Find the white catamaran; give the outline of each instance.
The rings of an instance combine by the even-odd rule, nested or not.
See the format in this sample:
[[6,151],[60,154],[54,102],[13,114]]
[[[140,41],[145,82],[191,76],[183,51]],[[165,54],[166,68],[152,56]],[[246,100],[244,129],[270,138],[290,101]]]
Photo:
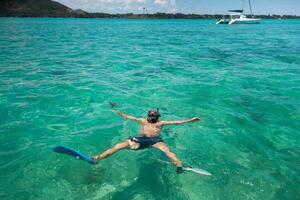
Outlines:
[[243,1],[242,10],[229,10],[227,15],[224,15],[223,18],[218,20],[216,24],[230,24],[228,25],[235,24],[256,24],[260,23],[261,19],[257,18],[254,18],[252,11],[251,1],[249,0],[248,0],[251,16],[251,18],[248,18],[244,13],[244,0]]

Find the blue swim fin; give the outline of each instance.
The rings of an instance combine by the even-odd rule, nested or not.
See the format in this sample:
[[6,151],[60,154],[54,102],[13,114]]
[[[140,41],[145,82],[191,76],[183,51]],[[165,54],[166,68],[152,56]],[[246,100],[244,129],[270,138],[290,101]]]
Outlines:
[[58,146],[54,148],[53,151],[59,153],[65,154],[75,157],[75,158],[83,160],[91,164],[96,164],[96,162],[93,158],[88,156],[84,154],[78,150],[73,149],[73,148],[62,146]]

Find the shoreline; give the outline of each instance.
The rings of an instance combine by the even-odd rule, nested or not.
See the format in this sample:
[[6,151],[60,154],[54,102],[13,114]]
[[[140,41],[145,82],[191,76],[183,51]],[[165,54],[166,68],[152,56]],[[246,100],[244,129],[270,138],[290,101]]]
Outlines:
[[[83,14],[59,15],[42,15],[20,14],[12,14],[0,15],[0,18],[6,18],[10,17],[17,18],[95,18],[102,19],[100,18],[111,19],[218,19],[222,18],[225,14],[224,15],[218,14],[205,14],[201,15],[197,14],[189,14],[177,13],[173,14],[169,13],[165,13],[145,14],[136,14],[130,13],[124,14],[120,14],[98,13],[85,13]],[[275,14],[271,15],[251,15],[256,18],[267,19],[300,19],[300,16],[294,15],[278,15]],[[245,14],[249,17],[250,15]]]
[[[65,19],[128,19],[137,20],[141,19],[146,20],[151,20],[155,19],[159,20],[163,19],[168,20],[180,19],[189,20],[217,20],[221,18],[222,17],[210,18],[155,18],[157,17],[149,18],[143,18],[125,17],[77,17],[71,16],[73,17],[54,16],[0,16],[0,20],[2,18],[42,18]],[[300,19],[300,16],[295,17],[283,18],[266,18],[258,16],[255,16],[255,17],[266,20],[291,20]]]

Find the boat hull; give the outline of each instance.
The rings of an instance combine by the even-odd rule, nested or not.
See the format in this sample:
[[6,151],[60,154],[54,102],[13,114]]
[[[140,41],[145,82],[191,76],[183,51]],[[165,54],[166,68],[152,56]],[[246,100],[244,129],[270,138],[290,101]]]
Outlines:
[[229,25],[234,24],[259,24],[261,21],[261,19],[233,19],[235,20],[231,20],[228,24],[231,24]]
[[222,20],[224,19],[217,21],[216,24],[229,24],[230,21],[228,20]]

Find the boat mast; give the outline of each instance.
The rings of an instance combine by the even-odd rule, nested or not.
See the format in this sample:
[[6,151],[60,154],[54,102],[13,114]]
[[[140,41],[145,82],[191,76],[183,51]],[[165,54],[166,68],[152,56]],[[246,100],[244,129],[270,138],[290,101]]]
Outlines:
[[244,0],[242,0],[242,10],[244,10]]
[[252,11],[251,2],[250,0],[247,2],[249,2],[249,6],[251,15],[253,15]]

